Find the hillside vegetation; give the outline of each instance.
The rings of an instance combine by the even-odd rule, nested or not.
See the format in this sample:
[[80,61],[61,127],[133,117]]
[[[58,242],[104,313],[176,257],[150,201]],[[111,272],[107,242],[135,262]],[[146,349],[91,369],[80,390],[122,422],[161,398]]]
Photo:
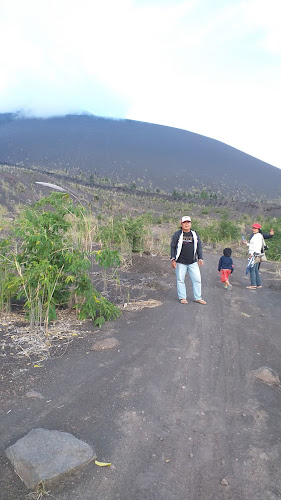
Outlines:
[[[96,325],[101,325],[105,320],[117,318],[119,309],[107,299],[107,285],[118,286],[118,268],[129,267],[133,253],[144,253],[169,257],[170,237],[179,226],[180,215],[185,214],[192,216],[193,228],[199,232],[205,250],[221,253],[224,246],[232,246],[234,255],[247,255],[247,249],[241,245],[241,235],[248,235],[253,222],[258,220],[266,233],[273,227],[276,235],[269,242],[268,258],[279,262],[281,258],[281,218],[254,214],[239,213],[234,209],[227,209],[222,200],[200,196],[196,200],[175,196],[162,196],[158,193],[136,193],[134,189],[124,191],[69,182],[63,188],[46,178],[46,174],[22,171],[19,179],[19,170],[2,166],[1,187],[2,202],[0,213],[1,238],[0,243],[0,310],[9,310],[14,300],[21,301],[32,328],[44,329],[47,334],[49,322],[57,318],[57,308],[74,308],[80,318],[92,318]],[[98,282],[94,282],[89,272],[94,268],[99,268]]]

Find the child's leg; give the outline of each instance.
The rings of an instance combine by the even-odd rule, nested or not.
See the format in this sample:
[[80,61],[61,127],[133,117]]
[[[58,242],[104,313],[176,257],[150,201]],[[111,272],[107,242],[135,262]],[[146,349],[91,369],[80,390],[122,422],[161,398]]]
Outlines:
[[221,269],[220,273],[221,281],[224,285],[226,278],[225,274],[225,270],[223,269]]
[[221,272],[221,282],[222,282],[225,289],[228,289],[226,288],[231,287],[229,280],[229,277],[231,273],[231,271],[227,269],[222,269]]
[[228,289],[231,289],[232,287],[232,285],[230,283],[229,278],[231,274],[231,271],[229,270],[225,270],[226,274],[226,281]]

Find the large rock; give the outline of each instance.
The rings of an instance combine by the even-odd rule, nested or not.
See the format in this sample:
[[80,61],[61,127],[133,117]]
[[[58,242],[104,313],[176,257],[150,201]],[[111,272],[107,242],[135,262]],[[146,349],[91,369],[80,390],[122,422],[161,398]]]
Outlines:
[[262,367],[249,373],[252,375],[251,376],[256,378],[257,379],[261,380],[261,381],[270,385],[279,385],[280,387],[280,379],[277,373],[272,370],[271,368],[266,367]]
[[119,342],[116,338],[112,337],[110,338],[108,338],[95,342],[91,348],[91,350],[98,351],[102,351],[112,349],[119,346],[120,343]]
[[40,428],[32,430],[25,436],[9,447],[5,451],[6,455],[13,465],[16,472],[30,490],[34,488],[42,481],[52,479],[63,473],[71,471],[72,469],[85,463],[93,458],[94,452],[88,444],[76,438],[72,435],[68,433],[54,430],[52,431]]

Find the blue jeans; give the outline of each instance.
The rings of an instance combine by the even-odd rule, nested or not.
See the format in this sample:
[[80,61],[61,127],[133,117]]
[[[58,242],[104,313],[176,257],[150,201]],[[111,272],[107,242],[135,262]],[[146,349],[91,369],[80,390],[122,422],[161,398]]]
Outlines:
[[185,277],[187,272],[192,282],[193,290],[194,300],[202,300],[201,293],[201,275],[198,263],[197,262],[187,265],[185,264],[177,263],[176,269],[177,285],[177,291],[179,300],[186,299],[186,294]]
[[250,267],[250,272],[251,286],[261,286],[261,281],[258,266],[259,268],[259,263],[256,263],[251,269]]

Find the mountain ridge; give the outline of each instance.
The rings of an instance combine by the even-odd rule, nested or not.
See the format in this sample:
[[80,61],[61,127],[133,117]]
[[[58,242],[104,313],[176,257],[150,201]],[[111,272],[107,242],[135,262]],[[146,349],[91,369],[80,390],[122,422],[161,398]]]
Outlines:
[[154,190],[158,189],[170,193],[174,190],[181,192],[195,192],[207,189],[222,196],[252,200],[259,199],[278,199],[281,195],[281,170],[233,147],[216,140],[191,132],[176,128],[124,119],[109,119],[86,114],[47,118],[26,118],[10,113],[0,115],[0,163],[17,165],[27,168],[34,166],[42,168],[82,173],[87,177],[94,175],[106,177],[113,183],[135,184],[138,188]]

